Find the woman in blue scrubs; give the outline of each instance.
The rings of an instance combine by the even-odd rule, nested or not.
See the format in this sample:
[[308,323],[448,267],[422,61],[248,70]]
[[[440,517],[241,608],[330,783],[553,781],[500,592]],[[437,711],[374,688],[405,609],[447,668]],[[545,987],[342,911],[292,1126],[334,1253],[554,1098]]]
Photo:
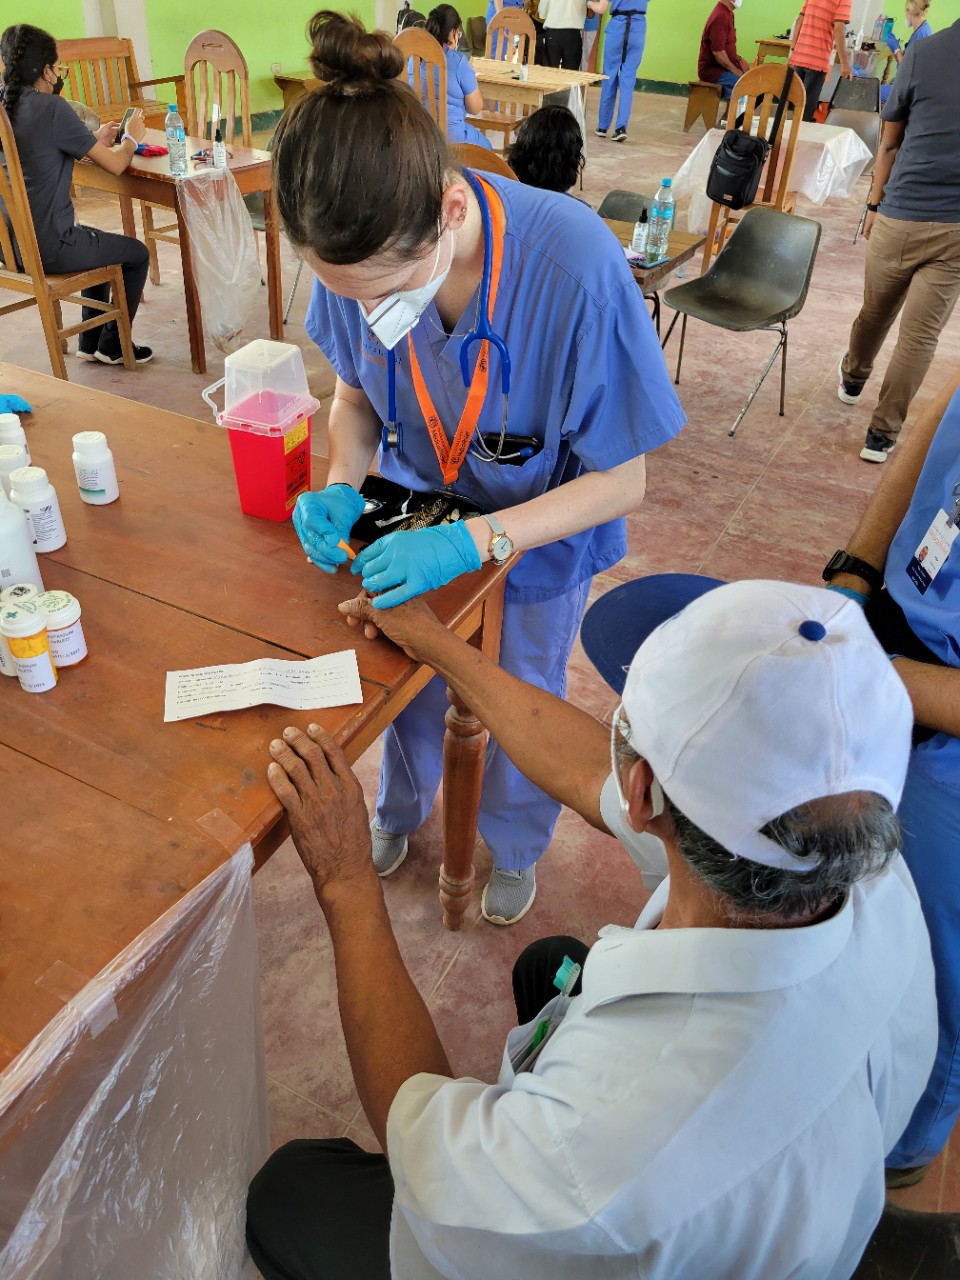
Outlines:
[[596,135],[605,138],[613,120],[616,105],[616,126],[611,139],[617,143],[626,141],[637,75],[642,58],[645,44],[647,0],[595,0],[592,6],[597,13],[609,12],[609,18],[604,30],[603,71],[607,78],[602,82]]
[[[905,19],[912,33],[902,49],[897,37],[891,32],[885,41],[899,67],[906,51],[914,41],[919,41],[934,34],[926,18],[931,0],[907,0],[905,7]],[[892,90],[892,83],[880,85],[881,107],[885,104]]]
[[451,4],[441,4],[429,12],[425,29],[443,47],[447,73],[447,139],[454,143],[470,143],[492,150],[492,145],[486,135],[466,121],[466,112],[475,113],[483,110],[483,99],[476,76],[467,57],[458,50],[462,33],[462,22],[458,12]]
[[[337,542],[348,537],[364,505],[357,491],[375,458],[385,477],[421,492],[447,488],[492,514],[449,525],[391,534],[362,551],[351,567],[386,608],[518,550],[526,553],[508,577],[500,659],[506,670],[563,696],[566,667],[593,576],[625,555],[625,514],[636,509],[645,494],[645,453],[677,434],[684,422],[650,319],[620,247],[587,206],[498,177],[460,172],[450,161],[443,136],[401,79],[404,59],[389,39],[342,15],[323,11],[311,20],[312,66],[323,87],[300,100],[278,127],[274,153],[274,184],[286,231],[317,277],[305,327],[336,369],[337,386],[330,414],[328,488],[300,499],[293,519],[312,562],[332,573],[348,558]],[[549,843],[559,808],[490,746],[478,825],[495,864],[481,907],[493,923],[511,923],[527,912],[535,893],[534,865]],[[446,690],[435,679],[387,731],[373,835],[376,869],[387,875],[404,861],[408,839],[430,812],[441,778]],[[460,355],[465,336],[479,326],[481,299],[497,340],[467,347],[471,394],[464,385]],[[506,432],[534,439],[527,455],[498,447],[508,382]],[[393,420],[400,422],[398,450],[382,430]],[[395,410],[391,413],[390,374],[395,375]],[[498,340],[512,361],[509,376]]]

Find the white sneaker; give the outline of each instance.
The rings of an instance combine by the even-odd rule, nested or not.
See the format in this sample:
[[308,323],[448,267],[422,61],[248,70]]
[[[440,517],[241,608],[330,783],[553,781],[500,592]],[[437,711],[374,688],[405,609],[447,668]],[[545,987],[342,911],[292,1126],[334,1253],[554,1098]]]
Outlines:
[[497,925],[506,926],[517,922],[528,912],[536,897],[535,865],[518,871],[494,867],[490,879],[482,892],[481,905],[482,916],[489,922]]

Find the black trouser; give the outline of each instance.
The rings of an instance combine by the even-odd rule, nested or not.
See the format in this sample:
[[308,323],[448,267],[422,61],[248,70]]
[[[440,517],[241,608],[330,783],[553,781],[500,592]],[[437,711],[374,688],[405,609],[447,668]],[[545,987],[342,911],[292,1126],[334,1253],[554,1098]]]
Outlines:
[[544,64],[550,67],[579,71],[582,57],[583,29],[566,29],[544,28]]
[[[365,1152],[349,1139],[293,1141],[278,1149],[253,1179],[248,1196],[246,1232],[251,1256],[266,1280],[390,1280],[389,1243],[394,1187],[386,1157]],[[552,981],[565,955],[581,966],[589,948],[573,937],[544,938],[528,946],[515,963],[512,980],[519,1025],[530,1021],[557,992]],[[579,993],[579,979],[573,993]]]
[[[50,253],[41,253],[44,270],[51,273],[79,272],[101,266],[120,264],[129,317],[131,325],[138,309],[149,270],[149,253],[145,245],[134,238],[77,225],[73,227],[62,237],[59,247]],[[80,351],[93,352],[99,347],[113,355],[119,354],[120,344],[116,321],[110,321],[105,325],[82,332],[78,339]],[[110,285],[104,285],[82,290],[82,296],[105,302],[110,299]],[[82,317],[84,321],[100,314],[95,308],[82,307]]]
[[819,105],[821,92],[826,78],[826,72],[796,66],[793,70],[803,83],[806,96],[803,120],[808,121],[813,121],[814,113]]

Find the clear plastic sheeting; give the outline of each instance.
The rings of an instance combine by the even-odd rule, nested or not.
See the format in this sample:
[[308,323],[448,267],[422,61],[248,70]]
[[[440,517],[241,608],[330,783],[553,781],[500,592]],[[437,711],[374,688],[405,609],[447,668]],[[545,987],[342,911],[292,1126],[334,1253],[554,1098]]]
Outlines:
[[197,169],[178,182],[178,200],[189,232],[193,274],[199,296],[205,331],[218,349],[225,354],[234,350],[241,344],[245,324],[259,296],[261,280],[253,228],[236,181],[229,169]]
[[[789,184],[791,190],[800,193],[819,207],[829,198],[846,198],[852,193],[857,182],[872,159],[870,149],[851,129],[802,121]],[[713,129],[708,131],[680,168],[673,180],[674,195],[678,202],[686,196],[691,197],[687,217],[687,230],[692,233],[705,234],[709,224],[711,202],[705,190],[711,163],[724,134],[723,130]],[[761,179],[761,189],[767,178],[766,168]]]
[[244,1243],[246,1185],[267,1154],[267,1124],[256,942],[251,887],[252,851],[248,844],[142,934],[78,994],[0,1077],[0,1277],[12,1280],[248,1280],[256,1274]]

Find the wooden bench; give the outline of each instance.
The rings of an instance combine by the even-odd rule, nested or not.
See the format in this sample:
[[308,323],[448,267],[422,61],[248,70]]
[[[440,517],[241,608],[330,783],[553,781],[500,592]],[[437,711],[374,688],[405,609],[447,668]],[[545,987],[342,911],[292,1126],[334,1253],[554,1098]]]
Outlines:
[[87,106],[104,122],[112,119],[118,121],[129,107],[138,107],[143,110],[148,127],[162,128],[168,104],[172,99],[170,94],[162,99],[147,96],[143,91],[158,86],[169,86],[173,89],[181,116],[186,117],[186,101],[183,74],[142,81],[139,75],[132,40],[119,37],[103,36],[57,41],[58,59],[68,66],[64,95]]
[[710,129],[715,125],[719,111],[722,90],[719,84],[697,80],[688,82],[688,99],[683,131],[688,132],[695,121],[702,118],[706,130]]

